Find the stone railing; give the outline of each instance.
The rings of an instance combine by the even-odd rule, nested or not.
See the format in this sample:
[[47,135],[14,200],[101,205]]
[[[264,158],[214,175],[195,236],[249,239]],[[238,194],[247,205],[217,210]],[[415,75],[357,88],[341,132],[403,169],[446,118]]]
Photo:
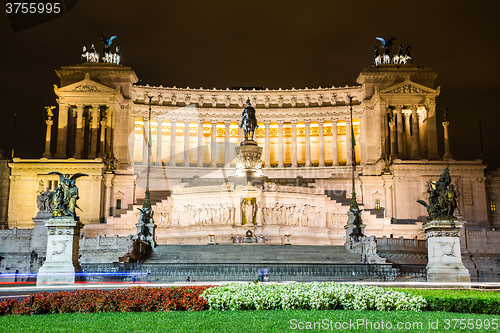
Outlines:
[[406,239],[402,237],[396,238],[388,238],[385,236],[376,239],[377,243],[377,253],[391,262],[398,264],[427,264],[427,240],[420,240],[416,238]]
[[487,254],[496,254],[500,253],[500,231],[494,230],[480,229],[482,230],[466,230],[466,236],[467,248],[470,253]]
[[120,237],[115,235],[112,237],[106,237],[98,236],[95,238],[90,238],[84,237],[80,239],[80,250],[89,250],[96,251],[100,250],[100,247],[103,247],[107,249],[114,248],[122,248],[127,246],[128,237]]

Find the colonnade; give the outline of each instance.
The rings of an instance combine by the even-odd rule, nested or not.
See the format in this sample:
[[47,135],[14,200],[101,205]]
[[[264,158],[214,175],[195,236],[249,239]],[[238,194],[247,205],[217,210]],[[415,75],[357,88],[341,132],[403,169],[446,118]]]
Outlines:
[[435,159],[437,156],[437,142],[435,120],[432,122],[429,117],[430,111],[434,114],[434,110],[430,110],[428,106],[414,105],[409,106],[397,105],[386,107],[383,119],[383,127],[385,135],[383,136],[384,148],[384,153],[387,157],[411,160],[428,159]]
[[113,143],[113,134],[114,126],[113,122],[114,108],[114,104],[102,104],[96,103],[88,105],[84,104],[70,105],[72,104],[59,103],[59,108],[57,141],[57,145],[55,158],[88,158],[105,157],[112,151]]
[[[262,159],[265,167],[318,167],[344,165],[352,165],[350,119],[346,117],[334,117],[329,119],[307,119],[286,121],[279,119],[275,120],[267,119],[260,123],[255,136],[256,141],[263,149]],[[243,140],[243,132],[239,127],[239,121],[224,119],[212,119],[208,121],[201,119],[187,119],[167,118],[163,116],[152,120],[152,163],[156,165],[192,167],[206,167],[229,166],[234,162],[234,147]],[[147,141],[149,128],[148,117],[134,118],[135,126],[134,163],[146,164],[148,156],[148,145]],[[354,122],[355,139],[357,144],[356,151],[357,163],[361,160],[360,153],[360,120],[355,118]]]

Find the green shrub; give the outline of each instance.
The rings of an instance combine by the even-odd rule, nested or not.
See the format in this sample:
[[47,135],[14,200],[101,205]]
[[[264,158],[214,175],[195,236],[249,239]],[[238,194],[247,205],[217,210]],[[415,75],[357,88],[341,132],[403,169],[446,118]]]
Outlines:
[[496,292],[490,292],[475,290],[457,290],[435,289],[406,289],[405,291],[414,295],[419,295],[425,298],[427,305],[424,310],[431,311],[440,311],[464,313],[499,314],[500,314],[500,293]]

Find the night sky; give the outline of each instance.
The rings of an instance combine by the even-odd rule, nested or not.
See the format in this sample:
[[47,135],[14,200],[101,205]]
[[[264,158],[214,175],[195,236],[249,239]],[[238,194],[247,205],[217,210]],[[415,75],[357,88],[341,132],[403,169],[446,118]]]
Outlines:
[[[75,6],[63,15],[38,26],[14,32],[6,14],[0,13],[1,69],[0,92],[1,101],[0,146],[9,157],[14,135],[14,112],[18,114],[15,129],[15,157],[40,158],[44,149],[46,116],[44,106],[56,105],[53,84],[60,84],[54,70],[62,66],[80,63],[81,46],[93,43],[102,54],[101,33],[107,37],[117,35],[112,47],[120,45],[124,65],[132,68],[140,79],[139,84],[185,87],[224,88],[235,86],[255,86],[271,88],[305,88],[355,85],[359,71],[373,64],[373,46],[380,46],[375,37],[396,37],[393,53],[399,44],[411,45],[415,65],[430,67],[440,72],[435,85],[442,88],[437,103],[440,153],[444,153],[442,141],[442,108],[449,107],[451,151],[456,160],[481,158],[479,120],[481,115],[485,162],[490,170],[500,167],[498,104],[496,100],[500,94],[499,67],[498,7],[497,2],[473,1],[270,1],[184,1],[66,0],[66,7]],[[29,15],[13,25],[15,31],[29,24]]]

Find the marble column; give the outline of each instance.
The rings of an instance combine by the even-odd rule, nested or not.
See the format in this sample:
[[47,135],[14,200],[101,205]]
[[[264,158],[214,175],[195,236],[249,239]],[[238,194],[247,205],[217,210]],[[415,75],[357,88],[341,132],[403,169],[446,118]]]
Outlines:
[[184,123],[184,167],[188,167],[190,166],[189,159],[189,130],[190,120],[185,118]]
[[425,158],[425,160],[428,156],[427,141],[427,130],[426,126],[427,122],[426,123],[427,112],[424,108],[418,112],[419,125],[420,143],[420,152],[421,158]]
[[73,158],[78,159],[82,158],[82,145],[83,129],[82,131],[83,125],[83,113],[84,111],[83,104],[77,104],[77,119],[76,123],[75,144],[75,152]]
[[[243,129],[239,126],[241,126],[241,120],[239,120],[238,123],[238,144],[240,144],[243,140]],[[255,136],[256,138],[256,135]]]
[[297,131],[296,129],[297,121],[298,120],[294,119],[292,121],[291,119],[292,131],[292,167],[297,167],[297,135],[296,137]]
[[418,160],[421,158],[420,155],[420,147],[419,128],[417,110],[417,106],[413,106],[412,109],[412,159],[414,160]]
[[318,123],[319,139],[319,167],[323,167],[324,165],[324,136],[323,129],[324,119],[318,119]]
[[389,183],[391,179],[387,176],[383,176],[384,180],[385,196],[385,217],[393,217],[393,200],[392,189],[392,185],[393,184]]
[[452,158],[452,156],[450,152],[449,137],[448,126],[449,128],[449,123],[448,121],[444,121],[442,124],[444,129],[444,143],[445,153],[443,157],[444,160],[451,160]]
[[390,109],[384,106],[382,114],[383,118],[383,129],[384,127],[383,144],[384,149],[383,152],[385,153],[382,155],[388,157],[390,154],[390,131],[388,119],[388,112],[390,112]]
[[156,118],[157,124],[157,144],[156,161],[156,165],[158,166],[162,166],[162,154],[163,144],[162,140],[163,140],[162,136],[163,124],[163,120],[160,116]]
[[56,158],[62,159],[67,157],[66,154],[67,149],[66,148],[67,143],[68,121],[68,106],[64,103],[60,103],[59,105],[58,126],[57,141]]
[[230,120],[226,120],[224,121],[225,129],[225,143],[224,148],[225,146],[224,155],[224,163],[226,167],[229,167],[230,163]]
[[345,118],[346,126],[346,165],[348,166],[352,166],[352,139],[351,119],[348,117]]
[[144,128],[143,135],[143,142],[142,159],[142,163],[143,165],[147,165],[148,161],[148,157],[149,153],[148,152],[149,148],[148,144],[149,138],[149,120],[143,117]]
[[217,165],[216,144],[216,130],[217,120],[212,119],[211,122],[211,166],[216,169]]
[[337,124],[338,120],[335,116],[333,119],[332,117],[332,141],[333,145],[332,158],[332,166],[338,166],[338,151],[337,132]]
[[406,111],[404,112],[403,112],[405,120],[405,158],[407,159],[411,159],[411,136],[410,121],[410,117],[411,113],[407,111]]
[[109,105],[107,105],[107,112],[106,123],[107,121],[106,128],[107,126],[106,133],[106,148],[105,153],[108,155],[113,153],[112,132],[114,128],[114,123],[113,125],[114,119],[114,105],[113,103]]
[[390,149],[391,147],[390,155],[392,159],[393,159],[397,158],[398,154],[397,150],[396,129],[396,123],[393,116],[391,119],[390,123],[389,121],[390,135]]
[[176,118],[171,118],[170,121],[171,130],[170,147],[170,160],[169,165],[172,166],[176,166],[175,158],[176,150],[175,152],[176,142]]
[[396,107],[396,111],[397,125],[396,123],[397,131],[397,140],[398,158],[403,159],[404,159],[404,146],[403,125],[403,121],[402,106],[400,105]]
[[264,121],[265,127],[265,166],[267,167],[271,167],[271,163],[270,156],[271,156],[270,151],[270,120],[266,120]]
[[100,147],[98,157],[103,158],[107,157],[106,156],[105,149],[105,143],[106,125],[106,120],[104,119],[103,118],[100,122],[101,127],[100,134]]
[[283,159],[284,159],[283,152],[283,127],[284,121],[282,120],[278,120],[278,165],[279,167],[283,167],[284,166]]
[[197,157],[197,166],[199,167],[203,167],[203,125],[204,121],[202,119],[198,119],[197,123],[198,125],[198,138]]
[[428,159],[432,160],[439,159],[437,143],[437,125],[435,107],[435,98],[430,98],[426,106],[428,110],[427,117],[427,129]]
[[51,139],[51,127],[53,123],[53,120],[49,119],[45,121],[47,126],[46,129],[46,136],[45,151],[43,155],[44,158],[51,158],[52,156],[50,151]]
[[310,119],[306,119],[304,120],[305,128],[305,155],[306,167],[310,167],[311,166],[310,149]]
[[98,135],[97,135],[99,124],[99,105],[97,104],[93,104],[92,107],[92,120],[91,141],[91,149],[90,158],[95,158],[97,157]]

